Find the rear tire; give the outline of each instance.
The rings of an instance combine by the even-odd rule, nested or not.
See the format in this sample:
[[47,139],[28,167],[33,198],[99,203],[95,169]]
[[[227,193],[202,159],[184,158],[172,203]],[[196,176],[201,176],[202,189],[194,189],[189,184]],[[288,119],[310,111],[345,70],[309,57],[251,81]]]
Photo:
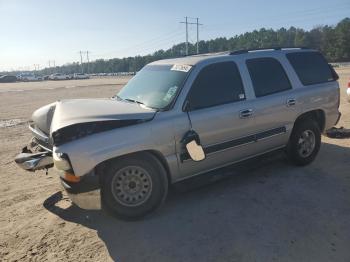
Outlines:
[[298,166],[302,166],[310,164],[314,160],[318,153],[320,148],[321,142],[321,134],[320,129],[316,121],[311,118],[307,118],[295,124],[286,149],[289,160],[294,164]]
[[102,204],[104,208],[118,218],[125,220],[136,220],[145,216],[151,213],[161,206],[166,197],[168,189],[168,181],[166,171],[158,159],[149,153],[146,153],[128,157],[119,158],[111,162],[106,168],[102,183],[101,192]]

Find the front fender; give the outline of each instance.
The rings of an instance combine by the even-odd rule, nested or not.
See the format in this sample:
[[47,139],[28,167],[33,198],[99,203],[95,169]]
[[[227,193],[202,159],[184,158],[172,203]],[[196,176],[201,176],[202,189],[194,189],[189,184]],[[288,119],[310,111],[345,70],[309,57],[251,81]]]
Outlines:
[[[150,121],[139,125],[125,127],[104,132],[91,135],[53,148],[56,153],[64,153],[68,155],[74,172],[76,176],[82,176],[88,173],[92,170],[99,164],[107,160],[124,155],[141,151],[146,151],[153,150],[160,152],[164,157],[168,156],[175,155],[175,148],[174,137],[171,129],[161,131],[154,122]],[[164,125],[161,126],[165,129]]]

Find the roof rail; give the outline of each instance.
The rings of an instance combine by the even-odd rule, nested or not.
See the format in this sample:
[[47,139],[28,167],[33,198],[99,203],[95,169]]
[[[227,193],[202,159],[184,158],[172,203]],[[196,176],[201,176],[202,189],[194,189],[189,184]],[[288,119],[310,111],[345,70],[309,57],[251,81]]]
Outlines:
[[218,52],[205,53],[193,54],[189,55],[185,55],[185,57],[195,57],[199,56],[197,57],[204,56],[209,56],[222,55],[226,55],[231,53],[231,51],[220,51]]
[[231,55],[237,55],[251,52],[260,51],[264,51],[279,50],[296,49],[311,49],[307,47],[266,47],[268,48],[263,48],[249,49],[245,49],[234,51],[232,51],[228,54]]

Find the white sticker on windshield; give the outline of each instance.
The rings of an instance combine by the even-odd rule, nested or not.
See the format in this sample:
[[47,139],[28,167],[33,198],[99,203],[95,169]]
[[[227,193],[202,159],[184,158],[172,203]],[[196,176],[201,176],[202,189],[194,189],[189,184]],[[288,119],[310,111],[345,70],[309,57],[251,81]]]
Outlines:
[[189,65],[183,65],[175,64],[171,69],[172,71],[176,71],[189,72],[189,71],[191,68],[191,66]]
[[176,93],[178,87],[176,86],[172,86],[174,87],[170,87],[168,91],[164,97],[163,100],[167,102],[171,101],[171,100]]

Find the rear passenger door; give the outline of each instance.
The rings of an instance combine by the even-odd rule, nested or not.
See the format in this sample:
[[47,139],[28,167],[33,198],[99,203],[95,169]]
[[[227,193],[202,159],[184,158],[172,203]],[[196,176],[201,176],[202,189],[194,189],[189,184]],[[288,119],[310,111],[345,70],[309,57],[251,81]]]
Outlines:
[[251,80],[251,84],[255,94],[254,104],[255,128],[257,144],[257,149],[261,152],[271,150],[286,145],[295,120],[298,113],[297,104],[298,102],[294,94],[290,80],[283,66],[278,58],[268,57],[246,59],[246,64]]

